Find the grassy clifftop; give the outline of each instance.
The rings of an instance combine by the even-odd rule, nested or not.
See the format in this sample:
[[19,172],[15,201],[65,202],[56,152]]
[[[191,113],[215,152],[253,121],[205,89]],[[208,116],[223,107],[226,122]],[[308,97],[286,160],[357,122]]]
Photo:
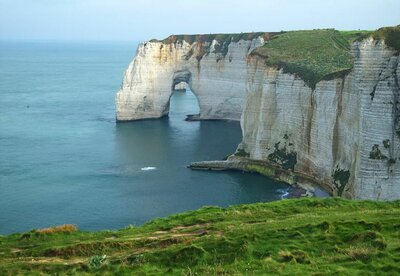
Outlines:
[[[185,41],[190,44],[196,43],[194,48],[192,45],[192,48],[185,58],[188,59],[195,54],[196,59],[199,61],[203,58],[203,56],[210,53],[211,42],[215,40],[219,42],[214,46],[214,53],[218,53],[223,57],[225,57],[228,51],[229,44],[232,42],[237,42],[241,40],[251,40],[263,36],[264,40],[268,40],[270,36],[274,35],[276,33],[256,32],[252,32],[250,33],[237,33],[215,34],[208,34],[186,35],[172,35],[163,40],[158,40],[154,39],[150,42],[161,42],[165,44],[170,44],[177,43]],[[217,61],[221,59],[221,57],[217,59]]]
[[275,36],[263,46],[253,51],[253,54],[265,57],[267,65],[274,66],[282,69],[288,73],[296,74],[304,80],[310,87],[314,88],[317,82],[325,78],[339,74],[348,72],[353,66],[353,58],[349,51],[350,45],[348,41],[338,31],[331,29],[326,29],[322,30],[292,31]]
[[392,202],[351,201],[334,198],[327,199],[302,199],[235,206],[227,208],[208,207],[176,215],[163,219],[157,219],[140,227],[130,227],[117,231],[88,232],[74,231],[74,227],[62,227],[0,237],[0,275],[53,273],[68,274],[113,274],[158,275],[171,274],[175,275],[254,274],[284,274],[288,275],[327,274],[374,274],[397,275],[400,270],[400,201]]
[[242,39],[245,40],[251,40],[257,38],[261,36],[265,39],[268,39],[269,36],[276,33],[258,32],[250,32],[248,33],[233,33],[211,34],[207,34],[185,35],[172,35],[162,40],[153,39],[152,42],[160,42],[168,44],[173,43],[180,41],[185,41],[190,44],[197,42],[203,43],[205,42],[209,42],[211,43],[214,39],[221,43],[228,42],[237,42]]
[[388,27],[381,28],[375,31],[339,31],[332,29],[297,31],[285,32],[272,37],[270,41],[263,46],[254,50],[252,54],[258,55],[264,57],[268,65],[282,68],[285,72],[295,74],[302,78],[310,87],[315,88],[316,83],[324,79],[328,79],[347,74],[353,67],[354,60],[350,52],[350,43],[371,37],[377,40],[384,40],[386,44],[398,52],[400,51],[400,26]]
[[372,37],[377,40],[383,39],[388,46],[391,47],[397,51],[397,55],[400,51],[400,25],[393,27],[387,27],[381,28],[371,33]]
[[[371,36],[377,40],[384,40],[386,44],[394,49],[398,52],[400,51],[400,26],[381,28],[375,31],[339,31],[332,29],[311,30],[268,33],[262,32],[231,34],[187,35],[173,35],[163,40],[152,40],[169,44],[181,41],[185,41],[191,44],[195,42],[210,44],[212,40],[216,40],[220,43],[216,47],[215,52],[222,53],[224,57],[228,50],[228,46],[231,41],[236,42],[242,39],[249,40],[262,36],[268,43],[261,47],[254,50],[251,55],[257,55],[265,58],[267,65],[282,68],[285,72],[295,74],[304,80],[311,88],[315,88],[316,83],[324,79],[330,79],[347,74],[353,67],[354,62],[353,57],[350,53],[350,43],[361,40]],[[209,48],[203,49],[201,46],[196,57],[200,61],[204,55],[209,52]],[[189,57],[194,53],[192,52]]]

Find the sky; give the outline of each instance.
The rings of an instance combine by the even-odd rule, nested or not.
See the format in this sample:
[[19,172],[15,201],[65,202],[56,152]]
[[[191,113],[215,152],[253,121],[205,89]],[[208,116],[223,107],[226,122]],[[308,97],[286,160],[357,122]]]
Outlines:
[[155,38],[161,39],[171,34],[223,33],[262,31],[273,31],[305,29],[332,28],[343,30],[365,29],[370,30],[385,26],[400,25],[400,0],[0,0],[0,40],[26,40],[95,41],[99,40],[104,41],[143,41]]

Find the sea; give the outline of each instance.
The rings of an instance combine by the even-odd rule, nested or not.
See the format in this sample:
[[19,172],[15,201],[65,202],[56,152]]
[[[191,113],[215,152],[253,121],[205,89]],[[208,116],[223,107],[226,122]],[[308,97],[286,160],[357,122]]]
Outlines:
[[130,225],[137,226],[156,218],[211,205],[225,207],[230,205],[280,200],[287,192],[289,186],[256,174],[227,171],[193,171],[186,167],[193,161],[221,159],[234,152],[241,139],[241,130],[239,122],[227,121],[185,121],[186,115],[199,113],[197,98],[191,91],[175,92],[171,99],[170,115],[161,119],[116,123],[114,97],[121,85],[124,71],[135,54],[138,42],[62,42],[40,41],[0,41],[0,235],[65,224],[75,224],[80,230],[94,230],[119,229]]

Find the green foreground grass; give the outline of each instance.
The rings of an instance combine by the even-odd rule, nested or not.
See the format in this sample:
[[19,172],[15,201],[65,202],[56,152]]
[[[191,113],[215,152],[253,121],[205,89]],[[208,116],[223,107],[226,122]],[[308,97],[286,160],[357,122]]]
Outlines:
[[118,231],[53,233],[47,230],[43,232],[33,231],[0,237],[0,275],[37,274],[91,274],[146,275],[150,274],[201,275],[281,274],[290,275],[316,275],[337,274],[344,275],[363,274],[398,275],[400,271],[400,201],[390,202],[352,201],[337,198],[319,199],[306,198],[264,203],[234,206],[228,208],[208,207],[152,221],[140,227],[129,227]]

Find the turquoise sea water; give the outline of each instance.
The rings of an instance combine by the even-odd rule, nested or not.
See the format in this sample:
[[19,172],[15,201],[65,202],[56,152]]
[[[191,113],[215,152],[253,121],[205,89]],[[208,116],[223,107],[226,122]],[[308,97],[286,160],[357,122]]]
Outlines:
[[287,186],[257,175],[234,172],[215,172],[191,171],[185,167],[192,161],[220,159],[233,152],[241,139],[240,123],[219,121],[191,122],[184,121],[185,115],[198,112],[196,99],[191,92],[177,92],[172,96],[170,118],[115,124],[114,96],[121,83],[124,70],[134,55],[137,43],[82,43],[0,42],[0,234],[22,231],[67,223],[72,223],[85,230],[116,229],[132,224],[138,225],[151,219],[207,205],[227,206],[234,204],[278,200],[287,191]]

